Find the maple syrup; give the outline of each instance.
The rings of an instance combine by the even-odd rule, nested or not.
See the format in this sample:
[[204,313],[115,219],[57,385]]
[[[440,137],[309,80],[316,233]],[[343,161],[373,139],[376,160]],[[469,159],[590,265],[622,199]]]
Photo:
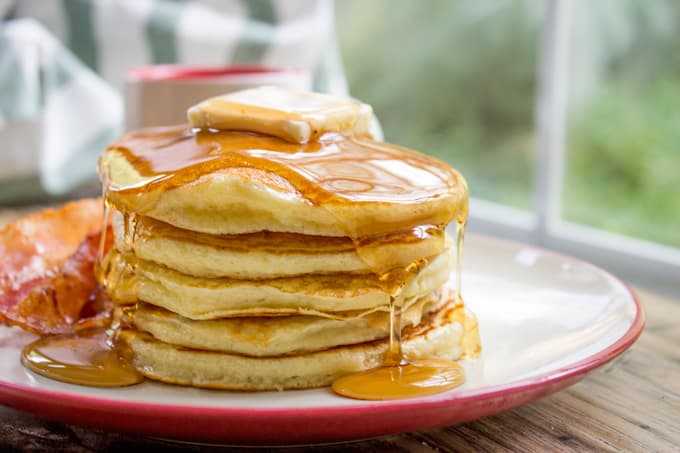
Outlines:
[[[121,155],[140,177],[128,184],[112,181],[106,166],[100,168],[100,175],[109,200],[121,211],[143,214],[154,207],[155,199],[167,190],[188,184],[207,174],[226,169],[257,169],[283,179],[314,206],[325,207],[366,203],[417,204],[437,199],[442,208],[431,213],[430,218],[423,217],[419,223],[437,225],[455,216],[460,221],[467,217],[467,188],[460,174],[441,161],[398,147],[377,142],[368,138],[327,133],[316,141],[305,144],[291,143],[269,136],[237,131],[192,131],[185,128],[158,128],[129,134],[110,147],[109,151]],[[356,238],[393,231],[394,226],[376,217],[372,231],[347,231],[349,237]],[[339,222],[348,225],[342,218]]]
[[[145,379],[131,364],[130,355],[123,346],[116,341],[120,322],[130,322],[136,306],[136,295],[134,271],[129,260],[123,260],[119,254],[105,253],[105,245],[107,241],[108,228],[102,228],[95,267],[95,275],[99,283],[109,290],[109,295],[119,307],[122,316],[111,324],[108,328],[93,328],[70,334],[45,336],[27,345],[22,351],[21,358],[22,364],[37,374],[56,380],[73,384],[101,387],[122,387],[141,383]],[[136,215],[124,217],[123,240],[125,246],[133,248],[136,235]],[[114,212],[105,196],[103,225],[109,225]]]
[[[427,359],[407,360],[402,351],[401,324],[401,314],[403,303],[401,291],[416,274],[423,260],[415,261],[405,268],[378,274],[379,279],[389,283],[383,288],[391,293],[389,325],[390,335],[383,365],[380,367],[340,378],[333,383],[332,388],[339,395],[356,399],[379,400],[409,398],[430,395],[450,390],[465,382],[464,369],[455,361],[439,359]],[[461,340],[464,358],[476,357],[480,351],[476,320],[465,313],[461,296],[462,251],[465,223],[456,222],[456,273],[454,293],[455,301],[458,306],[449,320],[460,323],[463,328]],[[370,253],[358,246],[357,253],[376,270]]]
[[22,351],[21,360],[24,366],[36,373],[55,380],[75,384],[100,387],[121,387],[137,384],[143,380],[143,376],[131,365],[126,353],[120,350],[121,346],[113,344],[111,332],[107,329],[94,329],[76,334],[58,335],[41,338],[26,346]]
[[426,359],[410,362],[406,362],[394,365],[388,365],[343,377],[335,381],[332,386],[333,390],[340,395],[356,399],[373,400],[383,400],[409,398],[431,395],[452,389],[462,384],[465,380],[464,369],[455,362],[438,359]]

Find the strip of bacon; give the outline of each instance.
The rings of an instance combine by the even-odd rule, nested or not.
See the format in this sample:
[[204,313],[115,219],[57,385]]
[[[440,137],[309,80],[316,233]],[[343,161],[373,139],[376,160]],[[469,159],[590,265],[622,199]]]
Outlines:
[[[88,314],[102,321],[107,319],[111,306],[107,299],[102,299],[104,292],[99,290],[94,271],[94,264],[99,250],[99,232],[86,237],[76,252],[67,259],[53,275],[40,281],[20,302],[13,306],[3,314],[6,323],[37,333],[44,334],[66,333],[77,329],[88,320],[82,317]],[[107,238],[111,238],[112,234],[108,231]],[[86,324],[91,327],[92,322]]]
[[102,298],[99,294],[93,269],[98,250],[99,232],[103,216],[101,199],[90,199],[65,204],[57,209],[50,209],[30,215],[11,224],[0,230],[0,320],[11,325],[16,325],[37,333],[59,333],[71,331],[79,325],[82,312],[90,310],[96,318],[105,316],[109,304],[101,302]]

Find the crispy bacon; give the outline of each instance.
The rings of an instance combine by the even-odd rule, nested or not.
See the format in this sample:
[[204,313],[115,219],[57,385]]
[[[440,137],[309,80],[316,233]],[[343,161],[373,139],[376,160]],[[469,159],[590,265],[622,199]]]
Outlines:
[[[16,325],[36,333],[63,333],[96,323],[106,318],[110,309],[110,303],[98,289],[94,273],[94,263],[97,257],[103,213],[100,198],[69,203],[57,209],[51,209],[30,215],[11,224],[0,230],[0,320],[11,325]],[[105,236],[110,239],[110,233]]]

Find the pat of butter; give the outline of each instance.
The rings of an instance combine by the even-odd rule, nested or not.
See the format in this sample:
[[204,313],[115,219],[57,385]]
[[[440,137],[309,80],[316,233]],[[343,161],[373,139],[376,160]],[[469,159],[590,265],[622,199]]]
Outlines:
[[315,139],[327,132],[335,132],[344,134],[367,133],[373,116],[371,106],[355,101],[317,93],[292,91],[272,86],[265,86],[257,88],[240,91],[208,99],[188,109],[188,117],[192,127],[205,129],[209,128],[221,130],[246,130],[276,136],[290,142],[303,144]]

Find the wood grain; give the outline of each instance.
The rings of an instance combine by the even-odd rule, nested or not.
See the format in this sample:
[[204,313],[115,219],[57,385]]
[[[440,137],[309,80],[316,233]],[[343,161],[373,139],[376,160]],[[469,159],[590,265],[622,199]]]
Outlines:
[[[338,445],[289,448],[287,452],[335,452],[412,451],[416,452],[517,451],[659,451],[663,452],[680,451],[680,300],[672,300],[641,290],[639,295],[647,314],[647,325],[638,342],[618,359],[593,373],[580,383],[566,390],[514,410],[461,425]],[[95,430],[45,421],[39,418],[0,406],[0,450],[117,451],[140,449],[155,451],[196,451],[213,449],[205,446],[188,445]],[[0,210],[0,225],[27,210]],[[221,447],[220,451],[249,452],[253,449]]]

